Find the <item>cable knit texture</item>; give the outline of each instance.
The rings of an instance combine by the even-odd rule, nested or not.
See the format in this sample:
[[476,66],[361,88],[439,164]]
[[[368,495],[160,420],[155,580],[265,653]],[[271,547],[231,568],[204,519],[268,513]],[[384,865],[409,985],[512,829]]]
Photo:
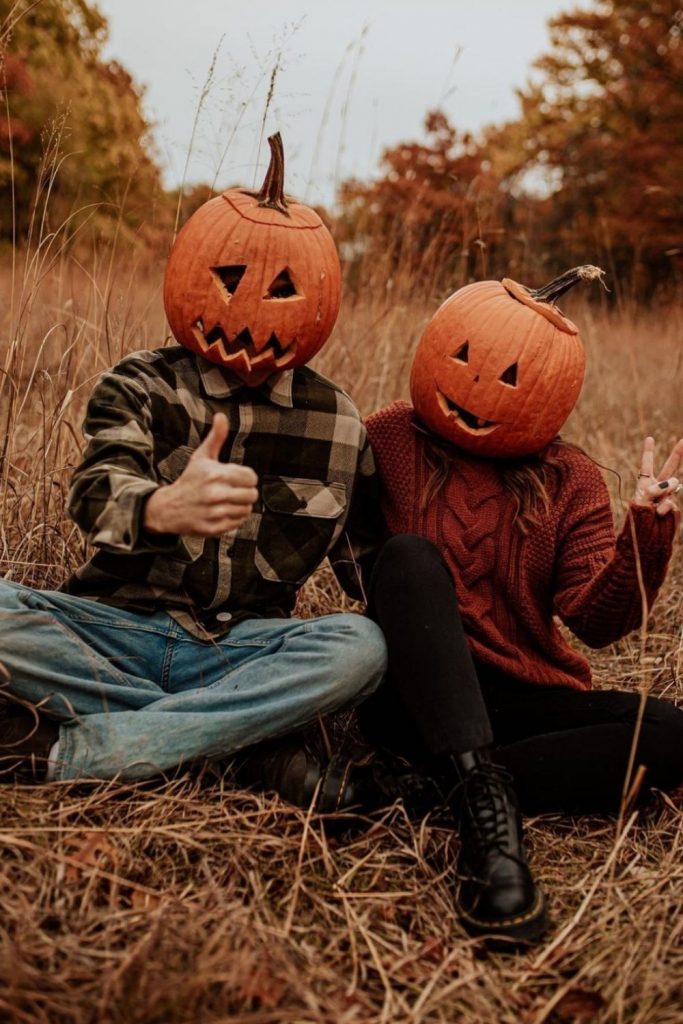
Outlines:
[[589,662],[565,640],[553,616],[559,616],[575,635],[592,647],[606,646],[639,626],[643,617],[639,566],[648,609],[664,579],[676,530],[678,515],[657,516],[654,510],[631,505],[621,533],[616,537],[607,489],[598,467],[584,454],[556,444],[549,449],[562,463],[561,479],[555,487],[549,511],[525,535],[514,525],[514,500],[503,485],[496,463],[458,451],[446,484],[422,512],[419,501],[432,472],[424,452],[424,436],[414,427],[414,411],[407,402],[396,402],[368,417],[367,429],[383,484],[383,508],[389,534],[413,533],[431,540],[442,552],[451,571],[468,639],[475,658],[520,681],[589,689],[591,680]]

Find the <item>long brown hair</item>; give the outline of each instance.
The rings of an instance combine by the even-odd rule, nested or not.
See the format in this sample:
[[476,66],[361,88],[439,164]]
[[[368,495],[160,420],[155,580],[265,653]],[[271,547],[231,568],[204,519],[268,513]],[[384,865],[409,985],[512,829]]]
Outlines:
[[[525,535],[530,527],[539,524],[542,515],[550,509],[552,484],[560,480],[564,465],[561,459],[546,450],[543,454],[535,454],[515,459],[486,460],[496,465],[505,489],[512,495],[514,503],[514,523]],[[432,472],[420,498],[420,510],[424,511],[445,484],[448,478],[454,458],[458,456],[458,448],[414,421],[414,428],[424,436],[425,454]],[[552,445],[584,453],[580,447],[557,437]]]

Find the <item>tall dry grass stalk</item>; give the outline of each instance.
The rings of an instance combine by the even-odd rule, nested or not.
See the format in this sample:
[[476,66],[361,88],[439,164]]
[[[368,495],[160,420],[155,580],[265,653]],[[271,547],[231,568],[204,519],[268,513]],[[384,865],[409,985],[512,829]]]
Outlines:
[[[680,911],[683,877],[683,815],[680,800],[663,799],[639,819],[628,815],[617,833],[614,820],[541,818],[529,823],[533,865],[550,895],[558,930],[535,952],[483,960],[452,917],[454,836],[433,822],[410,824],[399,809],[375,818],[344,843],[326,836],[319,823],[273,800],[248,796],[206,772],[145,786],[106,784],[86,790],[62,784],[36,789],[4,786],[0,824],[4,849],[0,872],[0,1018],[15,1022],[148,1021],[359,1022],[480,1022],[484,1024],[549,1024],[572,1020],[637,1024],[679,1024],[683,961]],[[89,393],[98,375],[128,352],[164,344],[166,328],[161,303],[162,265],[126,261],[96,247],[79,259],[39,220],[23,263],[0,270],[0,395],[3,434],[0,485],[0,576],[39,587],[54,587],[85,557],[83,542],[64,511],[69,475],[81,452],[80,425]],[[634,484],[643,436],[654,433],[662,456],[681,432],[682,309],[612,311],[574,299],[565,309],[582,327],[588,351],[588,375],[581,401],[564,432],[605,466],[618,518]],[[365,413],[407,393],[407,373],[417,336],[444,295],[416,292],[410,274],[354,256],[339,323],[316,365],[347,388]],[[646,632],[591,656],[597,685],[637,687],[675,699],[683,698],[683,564],[679,551]],[[343,600],[325,567],[307,585],[300,605],[304,615],[334,611]]]

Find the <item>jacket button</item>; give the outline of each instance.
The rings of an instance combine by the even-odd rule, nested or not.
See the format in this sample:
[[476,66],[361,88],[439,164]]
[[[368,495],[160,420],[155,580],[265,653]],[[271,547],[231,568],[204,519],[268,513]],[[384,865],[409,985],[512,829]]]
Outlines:
[[222,622],[230,622],[233,616],[231,612],[223,611],[225,612],[220,612],[216,614],[216,620]]

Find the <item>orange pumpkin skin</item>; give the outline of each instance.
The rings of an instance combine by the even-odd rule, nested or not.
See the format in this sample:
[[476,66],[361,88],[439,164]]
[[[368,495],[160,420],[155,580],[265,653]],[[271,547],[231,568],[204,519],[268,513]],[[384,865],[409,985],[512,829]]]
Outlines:
[[273,373],[306,364],[328,339],[338,315],[341,293],[341,269],[334,241],[315,210],[294,201],[263,202],[263,195],[232,188],[200,207],[182,228],[174,244],[167,265],[164,284],[164,305],[171,330],[179,343],[210,360],[234,371],[247,383],[255,386]]
[[537,453],[553,440],[576,403],[584,379],[585,353],[577,327],[549,302],[537,302],[528,289],[506,278],[503,282],[485,281],[465,286],[444,302],[427,326],[417,348],[411,372],[411,396],[417,415],[431,430],[464,449],[486,457],[511,458]]

